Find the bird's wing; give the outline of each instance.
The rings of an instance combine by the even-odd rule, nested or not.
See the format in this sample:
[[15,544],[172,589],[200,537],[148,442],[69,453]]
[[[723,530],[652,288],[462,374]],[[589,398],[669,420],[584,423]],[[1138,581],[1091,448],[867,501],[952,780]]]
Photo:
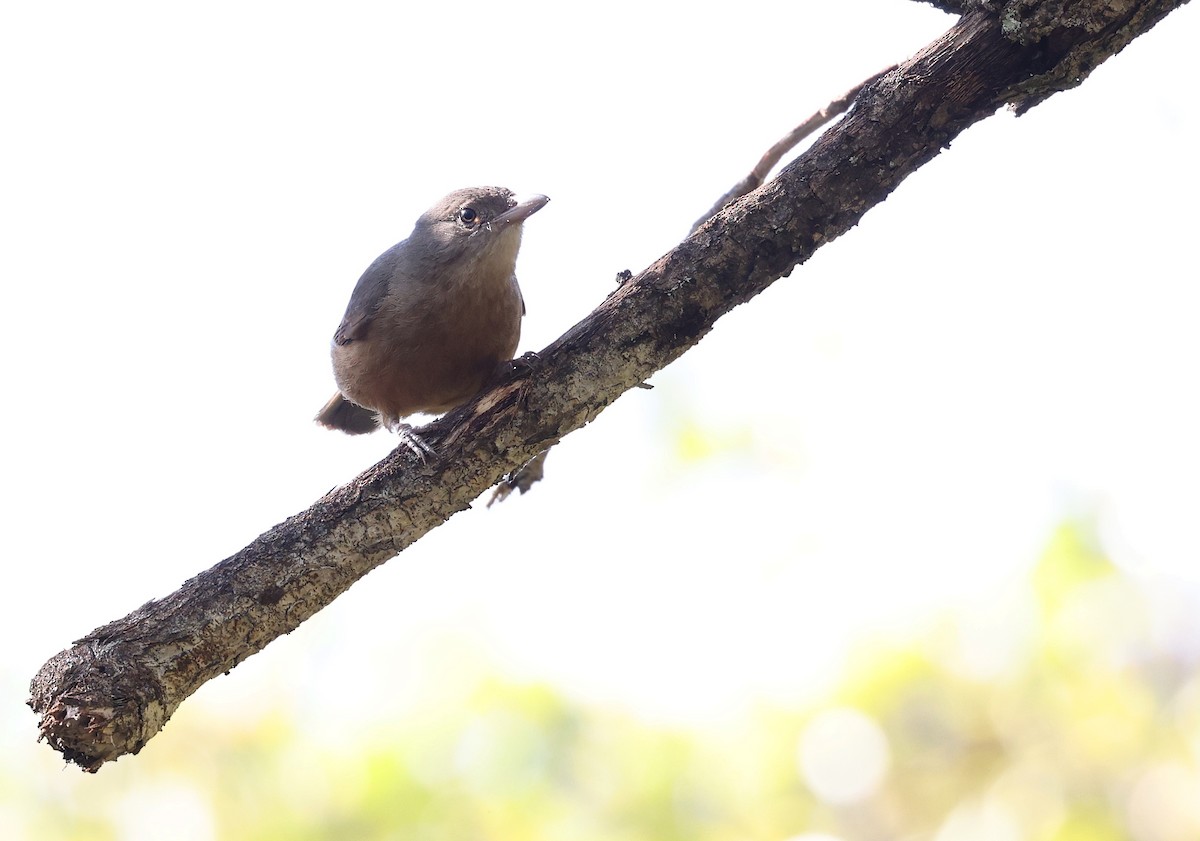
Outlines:
[[389,281],[394,269],[397,245],[379,257],[359,279],[353,291],[342,321],[334,335],[334,342],[339,345],[345,345],[364,338],[368,329],[388,291]]

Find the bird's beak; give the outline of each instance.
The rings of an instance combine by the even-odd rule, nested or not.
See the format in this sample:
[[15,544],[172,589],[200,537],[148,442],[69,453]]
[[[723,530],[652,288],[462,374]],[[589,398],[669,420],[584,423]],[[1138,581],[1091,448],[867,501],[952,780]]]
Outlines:
[[497,217],[489,225],[494,230],[502,230],[511,225],[518,225],[543,207],[550,201],[546,195],[533,195],[520,199],[516,205]]

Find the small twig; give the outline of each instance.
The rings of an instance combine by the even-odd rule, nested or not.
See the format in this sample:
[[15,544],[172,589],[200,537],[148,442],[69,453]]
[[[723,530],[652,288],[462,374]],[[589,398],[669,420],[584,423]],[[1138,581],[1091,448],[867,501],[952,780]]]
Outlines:
[[515,490],[523,494],[544,477],[544,464],[550,450],[548,447],[519,468],[507,474],[495,488],[487,504],[489,508],[496,502],[502,502]]
[[694,223],[689,233],[694,233],[700,226],[734,200],[758,188],[783,157],[801,141],[837,116],[847,111],[862,89],[898,67],[894,64],[860,83],[798,125],[771,147],[762,157],[750,173],[720,198],[708,212]]

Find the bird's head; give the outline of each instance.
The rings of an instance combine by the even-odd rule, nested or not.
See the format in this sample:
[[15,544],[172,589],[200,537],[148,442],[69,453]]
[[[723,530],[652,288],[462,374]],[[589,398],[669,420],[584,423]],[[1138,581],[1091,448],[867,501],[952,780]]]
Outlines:
[[458,262],[468,265],[481,261],[503,261],[510,273],[515,262],[520,243],[522,223],[541,208],[550,200],[544,195],[535,195],[520,200],[508,189],[497,187],[478,187],[457,190],[446,196],[419,218],[410,239],[410,244],[417,244],[423,260],[442,265]]

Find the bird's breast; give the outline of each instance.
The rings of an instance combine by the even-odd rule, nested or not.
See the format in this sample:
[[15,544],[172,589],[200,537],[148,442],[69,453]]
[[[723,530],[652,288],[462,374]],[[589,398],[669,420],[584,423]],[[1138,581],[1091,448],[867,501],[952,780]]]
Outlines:
[[351,400],[396,420],[418,412],[441,413],[466,401],[485,385],[502,361],[513,357],[519,340],[522,309],[520,294],[510,262],[489,260],[471,272],[452,272],[434,282],[405,283],[395,278],[363,340],[333,348],[334,369],[340,390]]

